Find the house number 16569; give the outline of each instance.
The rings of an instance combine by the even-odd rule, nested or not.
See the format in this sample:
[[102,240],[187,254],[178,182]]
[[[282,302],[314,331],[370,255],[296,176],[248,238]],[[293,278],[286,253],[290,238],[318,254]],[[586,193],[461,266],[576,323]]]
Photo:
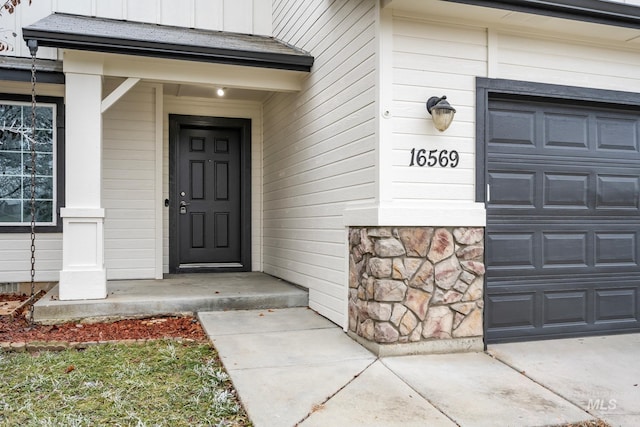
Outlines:
[[428,151],[424,149],[419,149],[413,148],[411,151],[411,160],[409,166],[432,167],[438,166],[455,168],[458,166],[460,158],[459,153],[455,150],[450,150],[452,151],[434,149]]

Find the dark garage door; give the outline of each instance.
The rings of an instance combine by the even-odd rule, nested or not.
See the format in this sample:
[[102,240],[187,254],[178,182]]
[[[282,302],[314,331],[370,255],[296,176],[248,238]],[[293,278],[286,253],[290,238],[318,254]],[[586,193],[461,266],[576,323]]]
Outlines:
[[613,106],[605,108],[596,105],[498,98],[490,100],[485,126],[486,135],[488,219],[486,241],[487,282],[486,313],[487,343],[550,337],[560,337],[640,330],[640,112]]

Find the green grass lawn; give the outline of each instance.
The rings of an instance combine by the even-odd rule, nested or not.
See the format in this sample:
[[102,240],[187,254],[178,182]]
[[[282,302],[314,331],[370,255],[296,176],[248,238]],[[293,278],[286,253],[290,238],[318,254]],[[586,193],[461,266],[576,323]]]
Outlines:
[[0,353],[0,426],[150,426],[247,426],[251,425],[236,396],[228,376],[224,371],[212,347],[202,344],[159,341],[142,344],[98,345],[82,350],[69,350],[61,352],[43,352],[39,354],[19,353]]

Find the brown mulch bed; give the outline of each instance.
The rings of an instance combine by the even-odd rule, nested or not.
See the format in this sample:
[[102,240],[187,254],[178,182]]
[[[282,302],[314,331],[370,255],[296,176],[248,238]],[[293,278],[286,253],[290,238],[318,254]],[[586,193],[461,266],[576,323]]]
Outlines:
[[[194,317],[166,317],[116,321],[102,323],[80,324],[75,322],[58,325],[30,325],[25,316],[26,310],[13,318],[9,316],[0,316],[0,342],[64,341],[69,342],[86,342],[143,339],[181,338],[205,342],[207,337],[199,322]],[[5,301],[18,300],[22,301],[26,300],[28,296],[23,296],[0,294],[0,302]]]

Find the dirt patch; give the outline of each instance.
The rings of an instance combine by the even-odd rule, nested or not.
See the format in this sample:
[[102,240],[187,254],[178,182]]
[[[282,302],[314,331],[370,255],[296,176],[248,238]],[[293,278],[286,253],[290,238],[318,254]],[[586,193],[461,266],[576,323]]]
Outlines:
[[562,427],[612,427],[607,423],[602,420],[592,420],[590,421],[585,421],[580,423],[568,424],[561,426]]
[[[64,341],[71,342],[86,342],[119,340],[142,339],[182,338],[205,342],[207,337],[199,322],[193,317],[160,317],[89,324],[67,323],[59,325],[29,325],[24,312],[19,314],[13,319],[7,315],[0,316],[0,342]],[[7,301],[26,300],[27,296],[6,295],[0,294],[0,302]]]

